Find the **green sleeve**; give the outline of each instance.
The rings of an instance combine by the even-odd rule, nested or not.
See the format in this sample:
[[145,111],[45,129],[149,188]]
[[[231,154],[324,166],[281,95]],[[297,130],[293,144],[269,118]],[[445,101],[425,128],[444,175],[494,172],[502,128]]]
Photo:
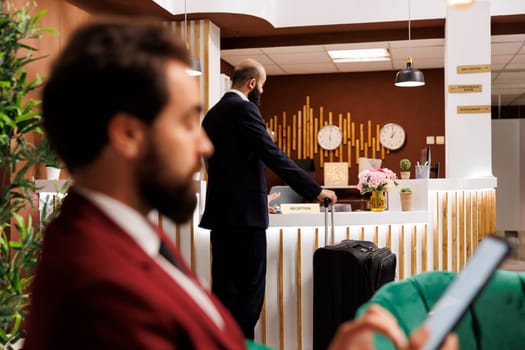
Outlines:
[[247,350],[273,350],[273,349],[263,344],[257,343],[250,340],[246,340],[246,342]]

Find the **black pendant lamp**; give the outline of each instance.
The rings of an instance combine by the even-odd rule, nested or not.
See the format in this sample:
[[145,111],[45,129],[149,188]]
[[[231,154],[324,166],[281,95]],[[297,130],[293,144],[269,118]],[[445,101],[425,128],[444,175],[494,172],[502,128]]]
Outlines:
[[411,56],[411,19],[410,4],[410,0],[408,0],[408,34],[409,56],[406,62],[406,66],[404,69],[397,72],[395,82],[395,86],[402,87],[414,87],[421,86],[425,85],[424,74],[419,70],[414,68],[413,64],[413,60]]
[[396,75],[395,86],[404,87],[414,87],[421,86],[425,85],[424,74],[419,70],[414,68],[412,62],[412,57],[408,57],[406,63],[406,67],[402,70],[398,71]]
[[202,75],[202,71],[200,62],[196,57],[192,56],[191,58],[192,64],[191,68],[188,68],[186,71],[187,74],[191,76],[198,76]]

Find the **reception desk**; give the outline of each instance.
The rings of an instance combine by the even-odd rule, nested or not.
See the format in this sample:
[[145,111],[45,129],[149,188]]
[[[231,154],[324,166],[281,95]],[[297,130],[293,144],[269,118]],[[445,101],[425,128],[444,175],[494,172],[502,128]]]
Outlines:
[[[387,246],[397,255],[396,279],[403,279],[423,271],[436,270],[459,271],[476,248],[479,240],[496,229],[495,214],[495,197],[496,177],[460,179],[399,180],[399,186],[388,194],[388,210],[382,213],[362,211],[334,213],[334,242],[349,239],[370,240],[381,246]],[[278,349],[312,349],[312,305],[313,295],[312,256],[317,247],[325,246],[324,213],[312,214],[270,214],[270,226],[267,231],[268,249],[268,264],[266,297],[262,315],[256,330],[256,339]],[[198,227],[202,202],[190,223],[183,225],[175,225],[153,213],[152,217],[170,234],[195,272],[199,275],[204,284],[209,285],[210,277],[210,257],[209,232]],[[400,211],[399,189],[409,186],[413,192],[413,210],[408,212]]]

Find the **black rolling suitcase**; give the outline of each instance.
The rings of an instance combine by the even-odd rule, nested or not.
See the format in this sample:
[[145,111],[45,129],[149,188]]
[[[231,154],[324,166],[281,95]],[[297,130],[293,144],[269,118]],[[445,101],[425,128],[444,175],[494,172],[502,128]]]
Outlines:
[[[370,299],[374,292],[384,284],[395,279],[396,257],[388,248],[378,248],[372,241],[344,240],[336,245],[327,245],[316,250],[313,259],[313,350],[326,350],[339,325],[345,321],[353,319],[358,307]],[[325,203],[325,242],[328,242],[328,203]],[[332,241],[333,237],[333,209],[332,211]]]

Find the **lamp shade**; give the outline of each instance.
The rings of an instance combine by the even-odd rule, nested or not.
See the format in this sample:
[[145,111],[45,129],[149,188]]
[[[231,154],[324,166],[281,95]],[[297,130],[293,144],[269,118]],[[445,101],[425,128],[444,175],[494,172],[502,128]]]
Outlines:
[[414,87],[421,86],[425,85],[425,82],[423,72],[419,70],[414,68],[412,63],[412,59],[413,58],[409,57],[406,62],[406,66],[404,69],[397,72],[395,82],[395,86],[404,87]]
[[199,60],[195,57],[192,56],[191,58],[192,62],[191,68],[188,68],[186,71],[188,75],[193,76],[200,76],[202,73],[201,65]]

